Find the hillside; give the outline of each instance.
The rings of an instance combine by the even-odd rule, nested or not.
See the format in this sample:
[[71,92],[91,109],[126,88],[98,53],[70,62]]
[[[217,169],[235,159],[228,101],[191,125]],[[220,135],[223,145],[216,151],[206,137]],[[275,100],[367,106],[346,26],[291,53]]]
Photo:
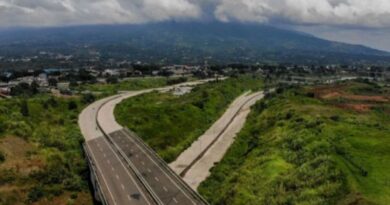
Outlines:
[[223,63],[236,62],[249,63],[269,61],[300,63],[386,63],[390,62],[389,53],[357,45],[351,45],[323,40],[310,35],[263,25],[251,24],[217,23],[177,23],[171,22],[140,25],[121,25],[87,26],[52,28],[25,28],[4,30],[0,32],[0,55],[35,55],[42,51],[49,51],[75,55],[81,57],[88,57],[93,53],[100,52],[102,58],[110,58],[136,60],[159,63],[203,63],[206,58],[211,62]]
[[390,203],[389,172],[390,166],[390,108],[389,89],[370,84],[354,82],[327,87],[313,87],[288,89],[255,105],[244,128],[240,133],[222,161],[213,168],[211,176],[199,187],[198,191],[212,204],[246,205],[301,204],[319,205],[324,204],[355,205],[385,205]]

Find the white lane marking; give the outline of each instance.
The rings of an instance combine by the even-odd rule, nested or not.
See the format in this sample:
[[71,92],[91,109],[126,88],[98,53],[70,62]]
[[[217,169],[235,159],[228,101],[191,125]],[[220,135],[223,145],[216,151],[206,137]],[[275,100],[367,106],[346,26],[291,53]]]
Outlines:
[[163,185],[163,190],[166,192],[168,192],[168,189],[164,186]]
[[116,177],[119,181],[119,175],[116,175]]
[[123,167],[130,178],[136,186],[137,188],[140,192],[144,199],[146,203],[150,205],[149,199],[148,201],[145,194],[139,186],[138,184],[130,173],[127,169],[125,165],[124,165],[122,161],[119,157],[115,152],[113,148],[110,146],[106,140],[104,140],[104,141],[112,152],[113,152],[115,156],[119,161],[122,166]]
[[136,142],[135,141],[131,136],[127,136],[129,135],[123,130],[121,130],[122,133],[130,139],[133,143],[134,144],[150,159],[164,174],[181,192],[185,195],[187,199],[189,199],[192,203],[192,204],[196,205],[196,204],[185,192],[169,175],[165,172],[164,171],[157,163],[153,158],[148,155],[144,149]]
[[140,164],[145,165],[145,162],[143,161],[140,162],[142,163]]
[[151,169],[148,168],[147,170],[150,174],[152,172]]
[[126,189],[125,188],[125,187],[122,183],[121,186],[122,190]]
[[[100,168],[98,167],[100,166],[96,166],[96,167],[98,171],[99,173],[100,171],[100,176],[101,176],[109,194],[110,195],[112,200],[114,204],[115,205],[117,204],[115,200],[112,192],[111,192],[107,183],[107,181]],[[87,144],[87,148],[88,147],[92,154],[92,156],[90,157],[94,158],[95,163],[97,163],[97,164],[100,162],[96,161],[96,160],[94,156],[93,150],[91,149],[89,144]]]
[[112,171],[114,171],[116,169],[113,167],[111,167]]
[[137,159],[139,157],[137,153],[135,156]]
[[174,197],[173,196],[173,200],[177,205],[178,202],[176,198]]
[[106,159],[106,154],[104,154],[103,155]]
[[130,196],[131,195],[127,195],[128,200],[131,201],[132,200]]
[[159,179],[160,178],[155,177],[154,178],[158,183]]

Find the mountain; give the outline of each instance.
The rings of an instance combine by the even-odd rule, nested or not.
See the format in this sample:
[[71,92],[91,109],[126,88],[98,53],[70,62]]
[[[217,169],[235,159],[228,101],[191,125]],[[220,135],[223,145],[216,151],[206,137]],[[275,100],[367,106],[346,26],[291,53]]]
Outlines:
[[257,24],[219,23],[184,23],[170,22],[168,23],[160,23],[137,25],[107,25],[49,28],[27,28],[11,29],[0,31],[0,56],[25,55],[36,55],[41,51],[47,51],[78,55],[82,57],[87,57],[92,53],[100,52],[102,58],[126,59],[136,61],[174,63],[203,63],[205,59],[212,62],[223,63],[239,62],[246,63],[262,62],[266,61],[291,63],[390,63],[390,53],[358,45],[352,45],[320,39],[308,34]]

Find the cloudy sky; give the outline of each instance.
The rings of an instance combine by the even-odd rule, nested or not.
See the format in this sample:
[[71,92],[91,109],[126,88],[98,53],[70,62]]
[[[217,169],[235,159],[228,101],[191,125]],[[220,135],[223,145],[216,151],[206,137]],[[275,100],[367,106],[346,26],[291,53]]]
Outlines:
[[362,44],[390,51],[390,4],[390,0],[0,0],[0,27],[31,26],[55,26],[89,24],[97,24],[126,23],[135,24],[173,20],[188,21],[211,21],[269,24],[294,29],[311,33],[323,38],[351,43]]

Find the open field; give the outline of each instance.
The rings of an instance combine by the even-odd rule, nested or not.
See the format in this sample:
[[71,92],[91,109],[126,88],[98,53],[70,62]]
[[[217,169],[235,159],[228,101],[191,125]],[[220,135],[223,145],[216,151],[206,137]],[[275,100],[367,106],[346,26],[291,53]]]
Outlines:
[[126,100],[116,107],[115,112],[116,118],[120,124],[129,128],[137,133],[168,162],[172,161],[196,139],[212,125],[212,123],[220,117],[231,102],[245,91],[259,89],[262,85],[262,80],[251,76],[242,76],[238,78],[233,78],[218,82],[213,82],[203,85],[198,86],[191,92],[181,96],[176,96],[169,93],[159,93],[155,92],[136,97]]
[[[389,90],[372,84],[351,82],[329,87],[312,87],[288,89],[255,105],[244,128],[221,162],[213,169],[210,177],[197,189],[212,204],[251,204],[256,205],[267,204],[328,204],[353,205],[374,204],[385,205],[390,203],[390,102],[382,100],[389,98]],[[344,105],[369,105],[367,109],[363,110]],[[333,92],[339,92],[338,96],[325,97]]]

